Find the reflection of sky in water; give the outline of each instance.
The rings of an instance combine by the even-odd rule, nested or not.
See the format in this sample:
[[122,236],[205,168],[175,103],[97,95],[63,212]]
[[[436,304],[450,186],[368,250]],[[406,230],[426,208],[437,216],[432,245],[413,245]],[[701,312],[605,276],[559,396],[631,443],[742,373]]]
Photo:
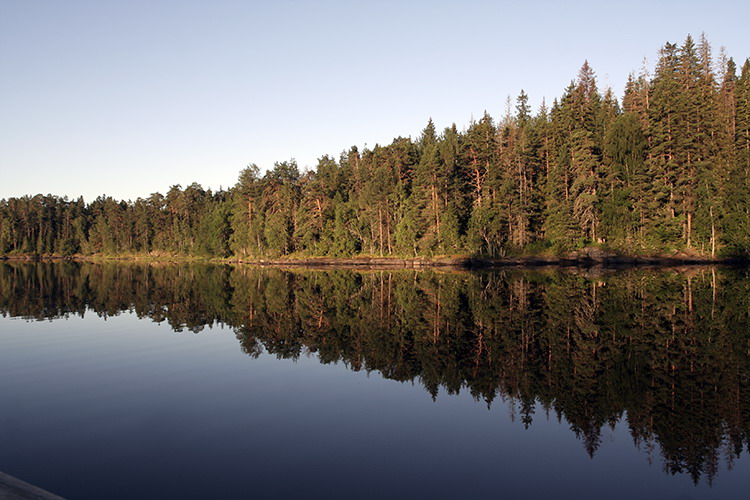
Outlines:
[[266,354],[255,360],[242,353],[231,328],[206,329],[199,334],[174,332],[165,324],[159,325],[127,313],[104,320],[89,312],[85,318],[38,322],[0,317],[0,470],[70,498],[97,498],[320,497],[360,497],[649,498],[737,498],[749,492],[746,457],[736,461],[734,471],[720,473],[711,489],[704,482],[695,488],[688,474],[673,476],[663,473],[658,449],[650,467],[645,450],[637,451],[624,422],[602,431],[602,444],[592,460],[566,423],[559,423],[537,406],[533,424],[525,430],[518,414],[512,422],[510,405],[497,400],[490,409],[464,391],[457,397],[441,392],[435,403],[420,385],[385,380],[378,373],[352,372],[343,365],[321,365],[314,356],[282,361]]

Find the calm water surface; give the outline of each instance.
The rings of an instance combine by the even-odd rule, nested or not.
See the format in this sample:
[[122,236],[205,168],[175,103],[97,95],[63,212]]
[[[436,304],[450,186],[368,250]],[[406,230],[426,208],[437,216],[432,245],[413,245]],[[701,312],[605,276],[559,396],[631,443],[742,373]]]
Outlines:
[[747,498],[750,493],[750,473],[747,457],[750,434],[750,280],[745,270],[699,268],[666,270],[449,272],[413,271],[287,271],[246,267],[0,263],[0,470],[69,498],[524,498]]

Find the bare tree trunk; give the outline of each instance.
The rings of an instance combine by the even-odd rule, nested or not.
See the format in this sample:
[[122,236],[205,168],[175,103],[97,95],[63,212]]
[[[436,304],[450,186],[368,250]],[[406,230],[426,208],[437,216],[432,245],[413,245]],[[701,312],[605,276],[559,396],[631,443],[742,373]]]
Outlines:
[[382,209],[379,209],[378,214],[379,212],[379,251],[381,258],[383,255],[383,228],[382,213]]
[[392,255],[392,247],[391,234],[390,221],[390,217],[386,217],[386,234],[388,253]]
[[710,209],[711,225],[711,255],[712,259],[715,258],[715,246],[716,248],[715,239],[715,224],[713,211],[713,207],[711,205]]
[[431,186],[432,196],[432,201],[433,209],[435,217],[436,231],[436,236],[439,241],[440,234],[440,226],[439,205],[439,201],[436,188],[434,182]]

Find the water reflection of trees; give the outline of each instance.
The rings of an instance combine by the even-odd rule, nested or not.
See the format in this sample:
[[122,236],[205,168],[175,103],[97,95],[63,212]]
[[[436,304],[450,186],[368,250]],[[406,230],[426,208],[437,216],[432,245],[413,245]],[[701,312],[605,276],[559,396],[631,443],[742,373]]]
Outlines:
[[536,404],[566,421],[592,456],[600,445],[602,429],[625,419],[636,445],[647,449],[660,448],[666,471],[712,480],[722,458],[731,463],[747,445],[750,428],[750,280],[743,271],[702,269],[660,271],[632,270],[593,275],[582,272],[532,272],[510,271],[479,273],[312,271],[293,272],[248,267],[63,263],[49,264],[0,264],[0,310],[5,315],[42,319],[92,312],[105,317],[129,310],[141,317],[169,323],[176,331],[200,332],[206,325],[225,324],[234,327],[243,351],[254,356],[264,351],[286,359],[314,352],[323,363],[342,362],[353,370],[376,370],[392,380],[418,381],[434,396],[466,390],[489,405],[498,397],[514,401],[526,426],[532,425]]

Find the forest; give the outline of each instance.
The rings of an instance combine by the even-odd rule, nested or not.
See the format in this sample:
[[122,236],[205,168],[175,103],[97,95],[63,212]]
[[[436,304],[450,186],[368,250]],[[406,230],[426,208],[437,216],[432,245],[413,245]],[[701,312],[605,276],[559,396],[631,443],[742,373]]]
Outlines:
[[91,201],[42,194],[0,200],[0,255],[67,256],[149,254],[248,259],[317,256],[345,257],[358,255],[416,257],[463,255],[497,258],[541,254],[558,255],[593,246],[622,255],[664,255],[681,253],[709,258],[747,258],[750,254],[750,58],[740,67],[722,51],[716,58],[707,39],[688,36],[682,44],[667,43],[660,49],[653,75],[645,68],[629,77],[621,100],[609,89],[599,90],[594,71],[586,61],[561,97],[533,112],[523,90],[513,102],[508,98],[506,114],[498,120],[486,113],[460,131],[455,124],[439,132],[430,119],[418,138],[398,137],[389,144],[360,149],[355,146],[335,157],[323,155],[314,170],[301,171],[294,160],[278,162],[264,174],[254,163],[241,170],[235,187],[212,192],[194,184],[126,202],[103,196]]

